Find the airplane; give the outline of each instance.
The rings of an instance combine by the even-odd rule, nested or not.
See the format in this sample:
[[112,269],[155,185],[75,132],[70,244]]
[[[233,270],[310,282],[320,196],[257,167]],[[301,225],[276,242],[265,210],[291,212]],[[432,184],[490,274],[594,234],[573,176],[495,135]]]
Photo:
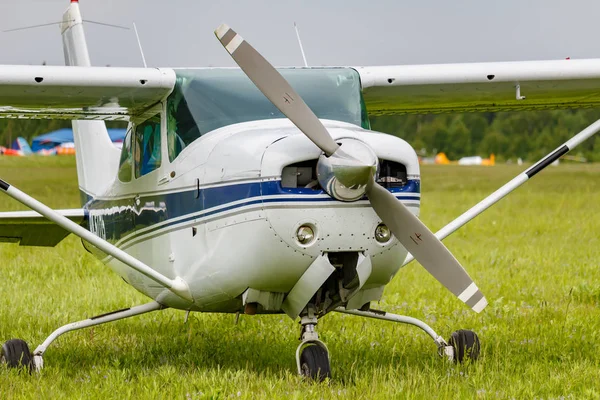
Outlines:
[[495,164],[495,155],[491,154],[489,158],[485,159],[480,156],[473,156],[463,157],[457,161],[453,161],[449,160],[447,156],[444,152],[439,152],[435,157],[431,158],[423,158],[420,160],[422,164],[433,164],[448,165],[452,164],[459,165],[471,165],[494,166]]
[[472,165],[493,166],[495,165],[495,155],[491,154],[489,158],[483,158],[480,156],[472,156],[462,157],[462,158],[458,160],[458,165],[464,165],[468,166]]
[[[453,332],[447,341],[422,320],[370,308],[401,268],[414,259],[460,300],[479,313],[487,306],[486,297],[441,241],[598,131],[600,120],[594,123],[434,234],[418,219],[421,198],[418,154],[401,138],[370,130],[369,115],[588,107],[600,104],[600,60],[574,60],[365,67],[274,68],[244,39],[225,24],[217,28],[215,35],[240,68],[109,68],[91,67],[78,0],[72,0],[60,23],[66,66],[0,66],[0,116],[4,118],[52,118],[73,120],[77,172],[82,208],[54,211],[0,177],[0,190],[32,210],[0,213],[0,240],[27,246],[54,246],[71,233],[81,238],[84,247],[136,289],[151,299],[147,303],[61,326],[32,351],[23,339],[10,339],[2,345],[0,360],[10,367],[37,371],[43,368],[45,350],[61,334],[167,308],[198,312],[261,314],[284,313],[300,324],[301,341],[295,354],[298,374],[319,381],[332,377],[329,354],[316,329],[319,321],[331,311],[413,325],[431,336],[440,356],[454,362],[477,361],[481,347],[477,333],[463,329]],[[104,120],[129,121],[127,136],[120,151],[109,140]]]

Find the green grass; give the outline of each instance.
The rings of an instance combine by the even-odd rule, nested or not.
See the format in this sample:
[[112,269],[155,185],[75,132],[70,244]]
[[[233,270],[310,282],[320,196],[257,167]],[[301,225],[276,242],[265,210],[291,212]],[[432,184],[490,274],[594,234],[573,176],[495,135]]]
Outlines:
[[[167,310],[67,334],[58,339],[45,353],[45,370],[33,377],[0,367],[0,398],[379,398],[514,398],[519,399],[598,398],[600,394],[600,239],[600,166],[563,165],[549,169],[445,241],[486,295],[491,304],[480,316],[470,311],[415,263],[400,271],[376,308],[424,319],[446,338],[457,328],[475,329],[482,341],[482,357],[475,365],[455,366],[438,357],[431,338],[414,327],[343,315],[329,315],[318,324],[321,336],[331,351],[333,379],[324,385],[307,382],[296,376],[294,354],[298,341],[298,325],[285,316],[242,316],[237,326],[233,315],[192,314],[186,325],[182,311]],[[23,338],[34,348],[60,325],[102,313],[148,301],[83,250],[79,240],[71,236],[54,249],[27,248],[9,244],[0,244],[0,339]],[[435,231],[517,174],[524,167],[502,166],[491,168],[445,166],[425,166],[422,171],[423,186],[422,219]],[[5,158],[0,158],[0,177],[55,207],[66,208],[79,206],[73,158]],[[0,196],[0,210],[15,210],[23,207],[4,196]]]

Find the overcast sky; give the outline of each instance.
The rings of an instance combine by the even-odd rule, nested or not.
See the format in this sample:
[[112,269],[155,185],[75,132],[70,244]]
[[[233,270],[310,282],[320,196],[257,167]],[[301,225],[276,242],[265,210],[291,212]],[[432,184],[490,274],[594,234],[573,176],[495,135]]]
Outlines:
[[[238,32],[276,66],[302,65],[302,59],[292,23],[297,22],[309,65],[385,65],[456,62],[527,60],[600,57],[600,35],[598,31],[599,0],[413,0],[409,1],[397,0],[237,0],[80,0],[83,19],[132,27],[136,23],[149,66],[234,66],[233,62],[215,38],[213,32],[218,25],[225,22]],[[40,64],[63,65],[63,57],[59,28],[54,25],[29,30],[0,33],[0,64]],[[85,28],[93,66],[143,66],[133,31],[87,24]],[[0,30],[59,21],[70,0],[0,0]]]

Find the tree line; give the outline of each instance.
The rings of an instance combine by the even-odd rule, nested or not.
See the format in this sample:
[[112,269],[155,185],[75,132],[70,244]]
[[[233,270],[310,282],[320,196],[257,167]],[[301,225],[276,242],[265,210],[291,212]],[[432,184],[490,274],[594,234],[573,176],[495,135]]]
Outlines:
[[[521,159],[528,161],[534,161],[542,157],[596,120],[600,118],[600,109],[579,109],[575,110],[563,110],[518,112],[388,116],[370,117],[372,129],[392,134],[402,138],[411,144],[421,156],[432,156],[439,152],[445,152],[450,159],[454,160],[464,156],[478,155],[487,156],[493,152],[498,160]],[[60,120],[22,120],[0,119],[0,145],[9,146],[19,135],[25,138],[31,143],[31,138],[62,128],[71,127],[70,121]],[[589,161],[600,161],[600,139],[592,137],[575,150],[574,155],[586,158]],[[122,122],[108,122],[109,127],[125,127]]]
[[[579,109],[573,110],[531,111],[493,113],[438,114],[371,117],[372,130],[389,133],[402,138],[411,144],[420,155],[432,156],[439,152],[445,152],[449,159],[454,160],[464,156],[478,155],[487,157],[493,152],[498,160],[515,160],[519,158],[528,161],[535,161],[547,154],[589,125],[600,118],[600,109]],[[575,149],[573,155],[585,158],[589,161],[600,161],[600,139],[592,137]]]

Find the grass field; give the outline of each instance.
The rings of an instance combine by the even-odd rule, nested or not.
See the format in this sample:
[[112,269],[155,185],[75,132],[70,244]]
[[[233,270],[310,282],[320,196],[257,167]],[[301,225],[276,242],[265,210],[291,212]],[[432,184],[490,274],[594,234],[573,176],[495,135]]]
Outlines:
[[[182,311],[167,310],[64,335],[45,353],[45,370],[32,376],[0,367],[0,398],[303,398],[461,398],[572,399],[600,397],[600,245],[600,166],[563,165],[549,168],[493,208],[445,241],[486,295],[491,305],[480,315],[471,312],[414,262],[398,273],[375,308],[423,319],[446,338],[457,328],[475,329],[482,342],[482,357],[475,365],[456,366],[438,357],[432,339],[414,327],[337,314],[327,316],[318,324],[321,336],[331,351],[333,380],[324,384],[313,384],[296,376],[294,354],[298,341],[298,325],[285,316],[242,316],[236,326],[233,315],[192,314],[186,325]],[[23,338],[34,348],[57,327],[87,317],[148,301],[84,251],[79,240],[72,236],[53,249],[29,248],[0,243],[0,340]],[[422,219],[435,231],[517,174],[524,167],[500,166],[492,168],[445,166],[425,166],[422,171],[423,186]],[[51,158],[0,158],[0,177],[57,208],[79,207],[73,158]],[[0,204],[2,211],[24,208],[2,194]]]

